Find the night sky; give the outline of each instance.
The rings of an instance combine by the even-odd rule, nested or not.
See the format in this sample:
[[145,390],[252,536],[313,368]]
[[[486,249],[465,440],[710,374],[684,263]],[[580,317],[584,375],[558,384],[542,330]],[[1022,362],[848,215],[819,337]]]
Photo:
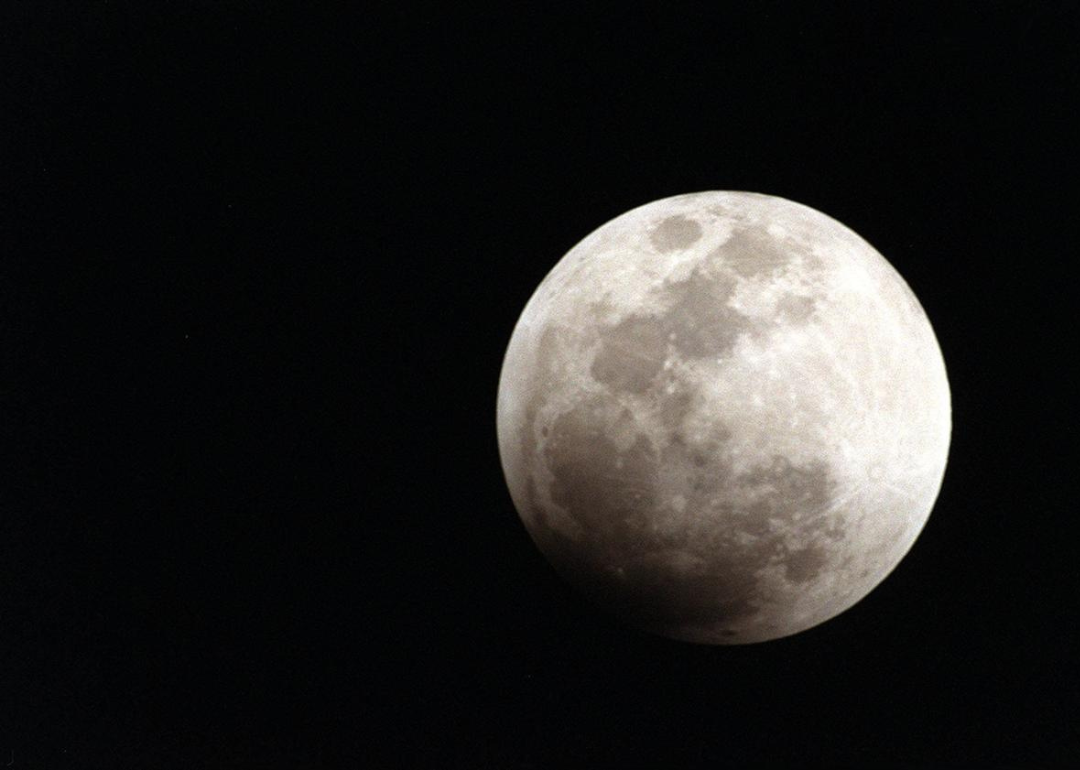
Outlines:
[[[1074,766],[1080,760],[1075,465],[1063,450],[1076,435],[1075,297],[1078,62],[1075,13],[1067,3],[880,4],[710,3],[689,12],[662,5],[604,10],[408,4],[121,2],[4,3],[0,28],[0,765],[34,768],[744,768],[748,767],[1033,768]],[[715,189],[777,194],[819,209],[867,238],[909,282],[934,325],[950,375],[954,424],[949,466],[934,513],[907,558],[868,598],[830,622],[783,640],[742,647],[703,647],[645,635],[612,621],[558,579],[521,526],[502,477],[495,438],[495,399],[501,359],[520,310],[554,262],[590,231],[628,209],[674,194]]]

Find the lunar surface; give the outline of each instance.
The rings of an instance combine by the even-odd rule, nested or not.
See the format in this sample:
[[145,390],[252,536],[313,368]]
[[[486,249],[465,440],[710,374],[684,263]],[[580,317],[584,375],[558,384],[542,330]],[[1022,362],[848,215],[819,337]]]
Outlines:
[[663,199],[629,211],[592,232],[557,263],[527,303],[509,341],[498,386],[497,427],[501,462],[513,501],[532,539],[559,573],[594,601],[642,630],[697,643],[736,644],[765,641],[809,629],[849,608],[879,584],[911,548],[931,512],[943,478],[951,432],[950,394],[942,355],[927,316],[905,281],[875,249],[848,228],[814,209],[778,197],[742,192],[704,192]]

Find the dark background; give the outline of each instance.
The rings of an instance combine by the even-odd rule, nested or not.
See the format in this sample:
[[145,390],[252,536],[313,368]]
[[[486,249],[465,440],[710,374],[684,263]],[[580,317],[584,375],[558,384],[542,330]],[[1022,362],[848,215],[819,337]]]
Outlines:
[[[618,10],[504,7],[487,11],[331,7],[333,3],[4,3],[0,25],[0,764],[31,768],[316,767],[1065,767],[1079,758],[1074,466],[1059,448],[1075,435],[1075,327],[1077,22],[1062,2],[929,6],[744,3]],[[932,319],[949,368],[955,415],[950,463],[936,510],[909,556],[871,596],[833,621],[788,639],[745,647],[697,647],[628,631],[586,605],[553,575],[518,521],[499,469],[493,413],[501,358],[518,314],[542,277],[584,234],[628,209],[671,194],[712,189],[754,190],[787,197],[829,213],[872,242],[911,284]]]

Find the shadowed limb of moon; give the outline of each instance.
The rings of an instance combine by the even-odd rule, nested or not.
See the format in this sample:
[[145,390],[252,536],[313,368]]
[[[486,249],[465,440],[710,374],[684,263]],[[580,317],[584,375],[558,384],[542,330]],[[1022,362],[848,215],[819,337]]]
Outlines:
[[557,263],[525,306],[508,346],[499,383],[497,422],[501,461],[513,501],[530,535],[558,572],[599,605],[639,627],[674,638],[705,643],[748,643],[790,635],[823,622],[853,605],[883,580],[908,551],[929,516],[944,474],[951,429],[950,395],[942,356],[925,313],[903,279],[867,242],[825,214],[784,199],[744,192],[705,192],[659,200],[623,214],[589,235]]

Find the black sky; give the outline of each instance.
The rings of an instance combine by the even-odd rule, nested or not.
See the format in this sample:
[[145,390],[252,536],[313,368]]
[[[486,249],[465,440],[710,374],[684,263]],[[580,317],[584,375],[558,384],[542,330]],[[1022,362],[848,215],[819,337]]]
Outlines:
[[[216,3],[6,3],[0,17],[0,764],[39,768],[306,767],[1066,767],[1079,760],[1074,465],[1062,450],[1076,434],[1075,332],[1077,19],[1068,3],[984,3],[938,7],[754,3],[563,12],[507,4],[486,10]],[[950,463],[936,509],[908,558],[869,598],[831,622],[785,640],[739,648],[693,646],[645,636],[611,622],[562,585],[527,538],[503,484],[495,442],[494,403],[501,358],[520,309],[553,263],[588,232],[627,209],[673,194],[712,189],[763,191],[811,205],[848,225],[881,251],[910,283],[934,324],[949,369],[955,416]]]

